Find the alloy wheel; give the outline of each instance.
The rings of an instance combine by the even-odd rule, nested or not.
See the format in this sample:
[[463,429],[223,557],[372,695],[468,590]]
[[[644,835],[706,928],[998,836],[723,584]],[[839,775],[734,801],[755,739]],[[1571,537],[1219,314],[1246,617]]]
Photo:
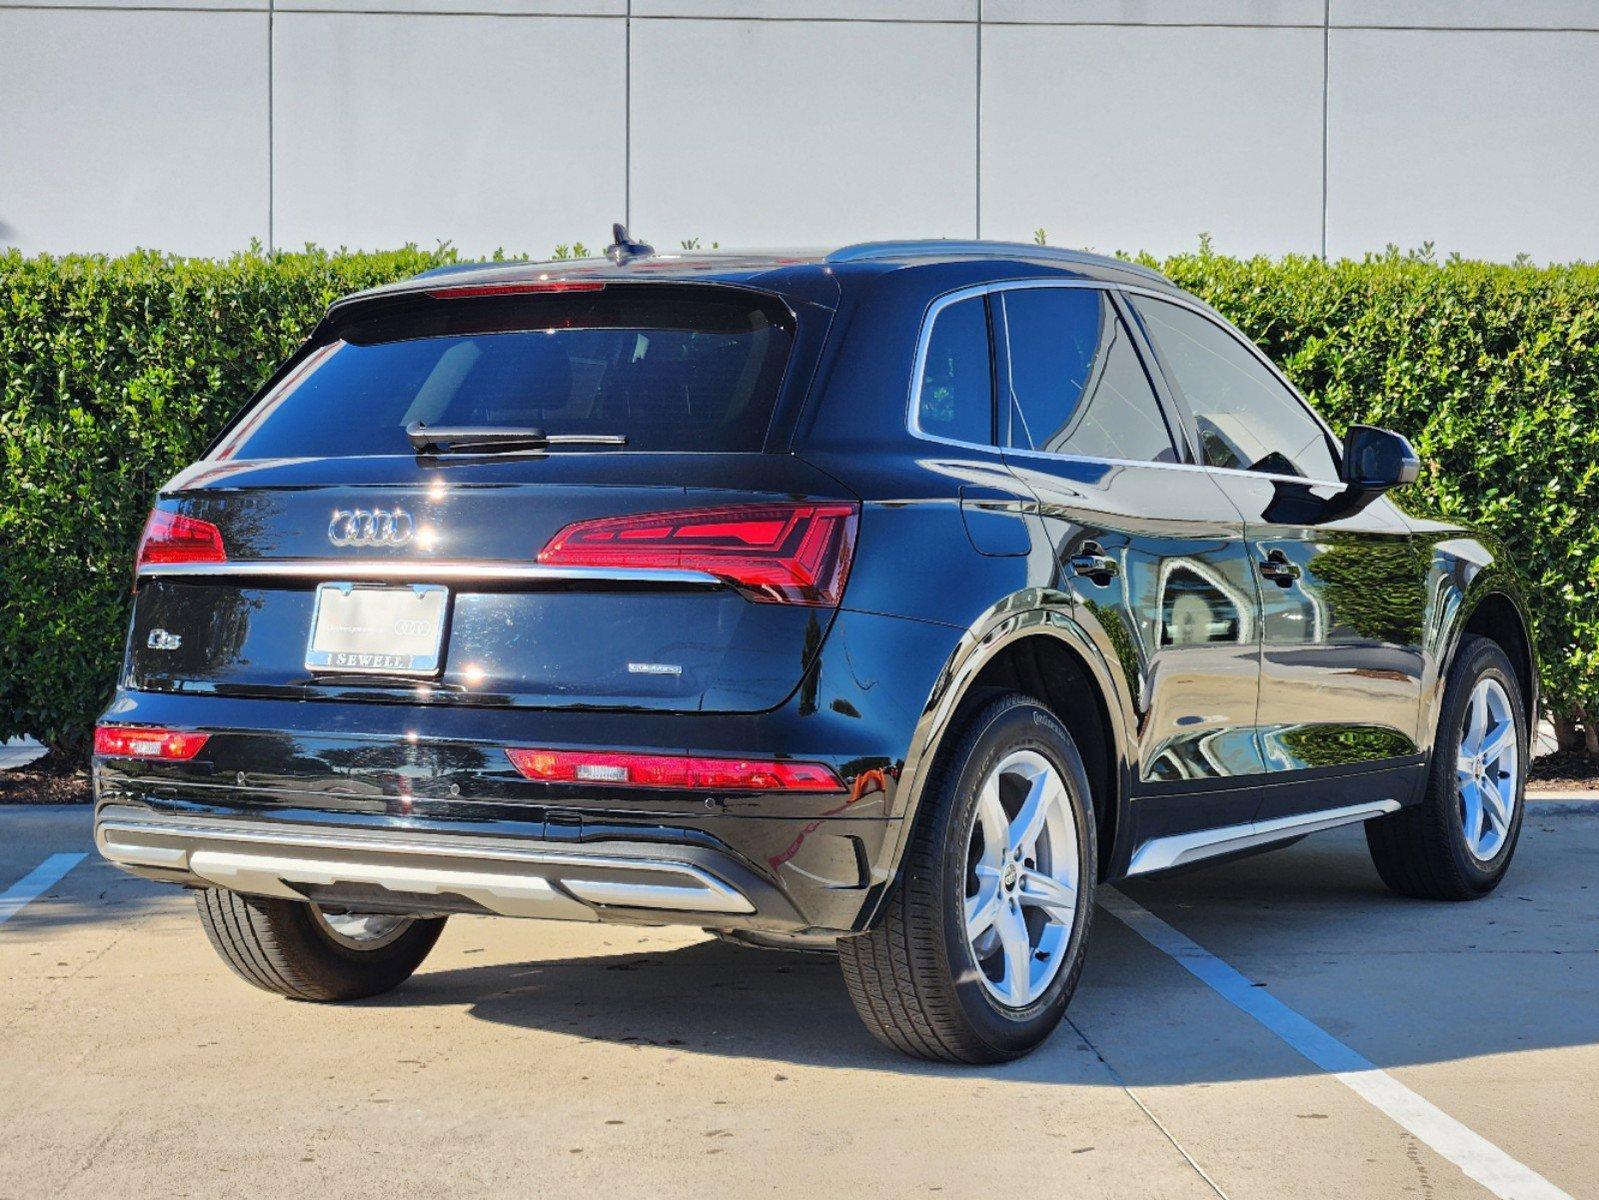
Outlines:
[[1519,750],[1514,714],[1508,695],[1498,679],[1487,677],[1478,680],[1469,698],[1457,758],[1457,788],[1460,818],[1468,851],[1481,863],[1495,858],[1509,834],[1518,800]]
[[965,935],[983,985],[1001,1005],[1022,1009],[1043,995],[1063,967],[1075,922],[1079,881],[1079,830],[1061,773],[1041,753],[1018,749],[997,764],[982,783],[968,836],[965,900]]
[[368,951],[381,948],[394,942],[412,924],[412,918],[397,915],[350,913],[328,913],[313,905],[312,910],[327,936],[336,943],[350,949]]

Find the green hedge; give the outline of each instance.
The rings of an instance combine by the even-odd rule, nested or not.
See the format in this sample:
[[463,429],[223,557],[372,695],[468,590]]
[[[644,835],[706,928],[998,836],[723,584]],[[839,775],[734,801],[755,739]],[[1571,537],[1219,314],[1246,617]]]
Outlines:
[[0,256],[0,654],[0,738],[27,733],[70,755],[80,754],[113,686],[126,626],[133,549],[156,488],[194,458],[268,373],[300,343],[332,300],[350,291],[407,276],[453,258],[452,253],[409,250],[379,254],[242,254],[226,261],[180,260],[145,252],[118,258]]
[[[125,627],[132,549],[155,488],[194,456],[263,377],[299,342],[334,296],[454,260],[451,250],[375,254],[248,253],[223,262],[172,259],[148,252],[119,258],[0,255],[0,735],[31,734],[66,753],[79,754],[112,686]],[[1492,529],[1503,539],[1526,573],[1536,611],[1546,700],[1567,727],[1599,716],[1599,268],[1507,266],[1389,255],[1333,265],[1306,258],[1236,260],[1201,252],[1155,263],[1180,284],[1205,297],[1269,351],[1339,427],[1356,420],[1391,426],[1412,436],[1428,467],[1413,500]]]

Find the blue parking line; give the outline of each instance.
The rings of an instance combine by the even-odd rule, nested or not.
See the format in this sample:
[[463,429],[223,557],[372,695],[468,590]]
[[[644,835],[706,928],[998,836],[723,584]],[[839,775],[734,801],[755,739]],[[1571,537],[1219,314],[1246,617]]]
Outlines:
[[1574,1200],[1570,1195],[1410,1089],[1319,1026],[1282,1002],[1237,970],[1116,889],[1107,887],[1098,892],[1101,906],[1231,1004],[1255,1020],[1297,1052],[1372,1105],[1502,1200]]
[[83,853],[58,853],[50,856],[26,876],[0,895],[0,924],[3,924],[30,902],[50,888],[87,856]]

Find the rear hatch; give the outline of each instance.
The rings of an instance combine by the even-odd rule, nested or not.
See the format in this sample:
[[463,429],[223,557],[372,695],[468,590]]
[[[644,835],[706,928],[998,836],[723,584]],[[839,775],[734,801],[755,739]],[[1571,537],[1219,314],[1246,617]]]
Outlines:
[[143,541],[126,685],[140,690],[422,703],[751,713],[779,705],[800,682],[838,607],[853,548],[856,498],[830,477],[767,444],[774,416],[810,376],[801,321],[826,321],[825,310],[798,314],[770,295],[725,286],[652,283],[487,293],[456,286],[357,308],[322,330],[207,455],[164,490]]

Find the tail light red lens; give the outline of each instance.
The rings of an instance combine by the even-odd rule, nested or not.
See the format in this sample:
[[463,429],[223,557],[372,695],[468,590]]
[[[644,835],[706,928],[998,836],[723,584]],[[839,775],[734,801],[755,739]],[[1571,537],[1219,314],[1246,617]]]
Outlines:
[[96,727],[94,737],[94,753],[98,756],[171,761],[186,761],[194,758],[208,741],[210,734],[157,728],[100,725]]
[[227,558],[220,530],[212,523],[157,508],[150,513],[141,538],[136,558],[136,568],[156,564],[225,562]]
[[841,602],[854,551],[859,508],[852,504],[780,504],[652,513],[579,522],[562,529],[540,552],[538,562],[553,565],[694,570],[710,573],[744,589],[752,599],[766,602],[835,607]]
[[617,786],[725,791],[841,792],[845,789],[835,773],[824,764],[625,753],[545,750],[512,748],[505,753],[522,776],[539,782],[590,783]]

